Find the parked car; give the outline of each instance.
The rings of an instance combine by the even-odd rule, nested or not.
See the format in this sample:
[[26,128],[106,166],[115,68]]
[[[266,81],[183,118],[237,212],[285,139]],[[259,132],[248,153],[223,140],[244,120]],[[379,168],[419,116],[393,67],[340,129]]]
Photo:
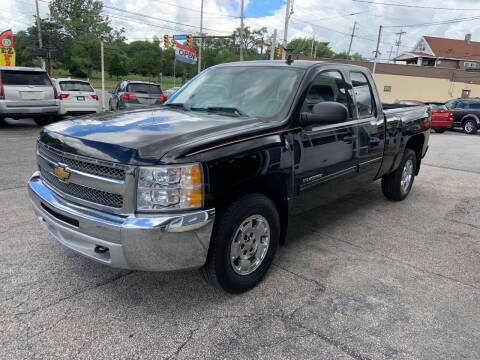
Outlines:
[[42,126],[48,124],[54,120],[59,108],[59,102],[57,98],[57,92],[52,82],[45,70],[40,68],[0,66],[0,124],[6,117],[15,119],[24,118],[33,118],[37,124]]
[[181,87],[173,87],[165,91],[164,92],[163,94],[167,97],[167,99],[169,98],[178,91]]
[[58,99],[60,100],[59,115],[81,115],[93,113],[97,113],[100,111],[99,98],[95,91],[89,82],[85,80],[74,79],[70,78],[56,78],[58,79],[53,79],[58,93]]
[[475,134],[480,127],[480,98],[461,98],[445,102],[445,104],[448,109],[453,110],[453,126],[456,127],[463,128],[464,132],[468,134]]
[[401,100],[397,102],[400,104],[416,106],[428,106],[431,111],[431,127],[434,131],[438,133],[442,133],[449,129],[453,127],[453,110],[448,110],[444,103],[438,102],[423,102],[415,100]]
[[134,80],[122,80],[117,86],[115,90],[111,92],[112,96],[109,102],[109,106],[110,110],[117,110],[132,109],[145,107],[160,106],[168,99],[164,95],[159,83],[149,82]]
[[430,116],[427,107],[383,106],[368,68],[344,64],[307,61],[264,61],[238,62],[210,67],[187,84],[180,93],[159,109],[87,116],[80,121],[63,121],[44,128],[39,135],[37,157],[39,171],[34,173],[27,185],[35,213],[51,234],[65,246],[85,256],[109,266],[150,271],[165,271],[200,268],[206,279],[229,292],[239,293],[255,286],[268,271],[278,246],[284,241],[289,217],[311,209],[379,179],[383,193],[389,199],[399,201],[408,196],[428,148]]
[[429,106],[431,110],[431,127],[434,131],[438,133],[442,133],[449,129],[453,128],[453,111],[448,109],[447,108],[444,103],[438,102],[425,102],[425,105]]

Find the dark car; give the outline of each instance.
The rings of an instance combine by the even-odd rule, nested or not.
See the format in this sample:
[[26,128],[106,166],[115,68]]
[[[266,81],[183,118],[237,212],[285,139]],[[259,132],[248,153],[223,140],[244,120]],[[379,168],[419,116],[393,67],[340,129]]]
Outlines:
[[[91,259],[112,267],[153,271],[168,271],[201,268],[204,278],[229,292],[238,293],[255,286],[267,273],[279,245],[284,242],[289,219],[379,179],[383,193],[388,199],[400,201],[408,196],[427,150],[430,131],[430,114],[426,106],[382,105],[371,73],[367,68],[337,63],[286,60],[238,62],[213,66],[199,74],[159,108],[140,111],[97,114],[49,125],[40,132],[36,151],[38,170],[29,181],[30,198],[37,217],[61,244]],[[378,224],[378,235],[387,230],[384,224]],[[297,243],[285,250],[293,252]],[[328,227],[316,231],[329,232]]]
[[158,83],[135,80],[122,80],[117,86],[115,90],[111,92],[112,96],[109,102],[109,106],[110,110],[120,110],[159,106],[163,104],[168,99],[164,95],[160,85]]
[[463,128],[464,132],[468,134],[475,134],[480,127],[480,98],[462,98],[458,99],[452,100],[446,102],[445,104],[448,109],[453,110],[453,127],[459,127]]

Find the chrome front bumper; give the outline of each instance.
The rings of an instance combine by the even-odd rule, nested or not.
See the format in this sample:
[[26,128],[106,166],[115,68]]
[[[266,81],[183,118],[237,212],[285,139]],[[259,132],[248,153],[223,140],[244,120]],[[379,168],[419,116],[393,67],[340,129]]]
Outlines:
[[[107,213],[74,204],[60,197],[52,190],[44,184],[37,170],[32,176],[28,184],[30,198],[35,212],[42,225],[61,243],[67,247],[89,258],[110,266],[120,268],[151,271],[168,271],[199,268],[204,265],[208,251],[215,213],[214,209],[170,214],[160,214],[149,217],[145,215],[139,217],[134,214],[127,216],[121,216]],[[102,251],[109,250],[104,252],[98,252],[99,247],[103,247]]]

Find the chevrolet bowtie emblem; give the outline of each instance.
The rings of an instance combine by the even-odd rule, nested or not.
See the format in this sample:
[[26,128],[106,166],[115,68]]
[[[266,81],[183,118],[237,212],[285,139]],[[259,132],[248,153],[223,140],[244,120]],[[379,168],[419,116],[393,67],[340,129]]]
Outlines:
[[66,171],[64,167],[60,166],[58,166],[53,169],[54,174],[62,181],[64,181],[68,180],[70,176],[70,172]]

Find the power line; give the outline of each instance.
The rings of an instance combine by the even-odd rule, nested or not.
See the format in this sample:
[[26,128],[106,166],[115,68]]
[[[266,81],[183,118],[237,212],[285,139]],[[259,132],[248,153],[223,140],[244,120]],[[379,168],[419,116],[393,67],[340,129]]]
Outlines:
[[439,25],[456,23],[465,21],[469,21],[476,20],[480,19],[480,16],[476,16],[474,17],[460,18],[452,19],[441,21],[425,23],[416,24],[398,25],[393,25],[385,26],[383,27],[392,28],[396,28],[401,27],[399,28],[406,27],[423,27]]
[[455,8],[439,7],[429,6],[413,5],[397,3],[379,2],[378,2],[371,0],[352,0],[353,2],[368,3],[378,5],[394,6],[401,7],[415,8],[424,9],[445,10],[458,11],[480,11],[480,8]]
[[[198,13],[202,11],[194,9],[188,7],[184,7],[179,5],[167,2],[163,0],[161,0],[161,5],[165,4],[179,8]],[[238,16],[227,15],[223,14],[217,13],[208,12],[204,11],[204,14],[208,14],[214,16],[223,17],[234,18],[238,18]]]

